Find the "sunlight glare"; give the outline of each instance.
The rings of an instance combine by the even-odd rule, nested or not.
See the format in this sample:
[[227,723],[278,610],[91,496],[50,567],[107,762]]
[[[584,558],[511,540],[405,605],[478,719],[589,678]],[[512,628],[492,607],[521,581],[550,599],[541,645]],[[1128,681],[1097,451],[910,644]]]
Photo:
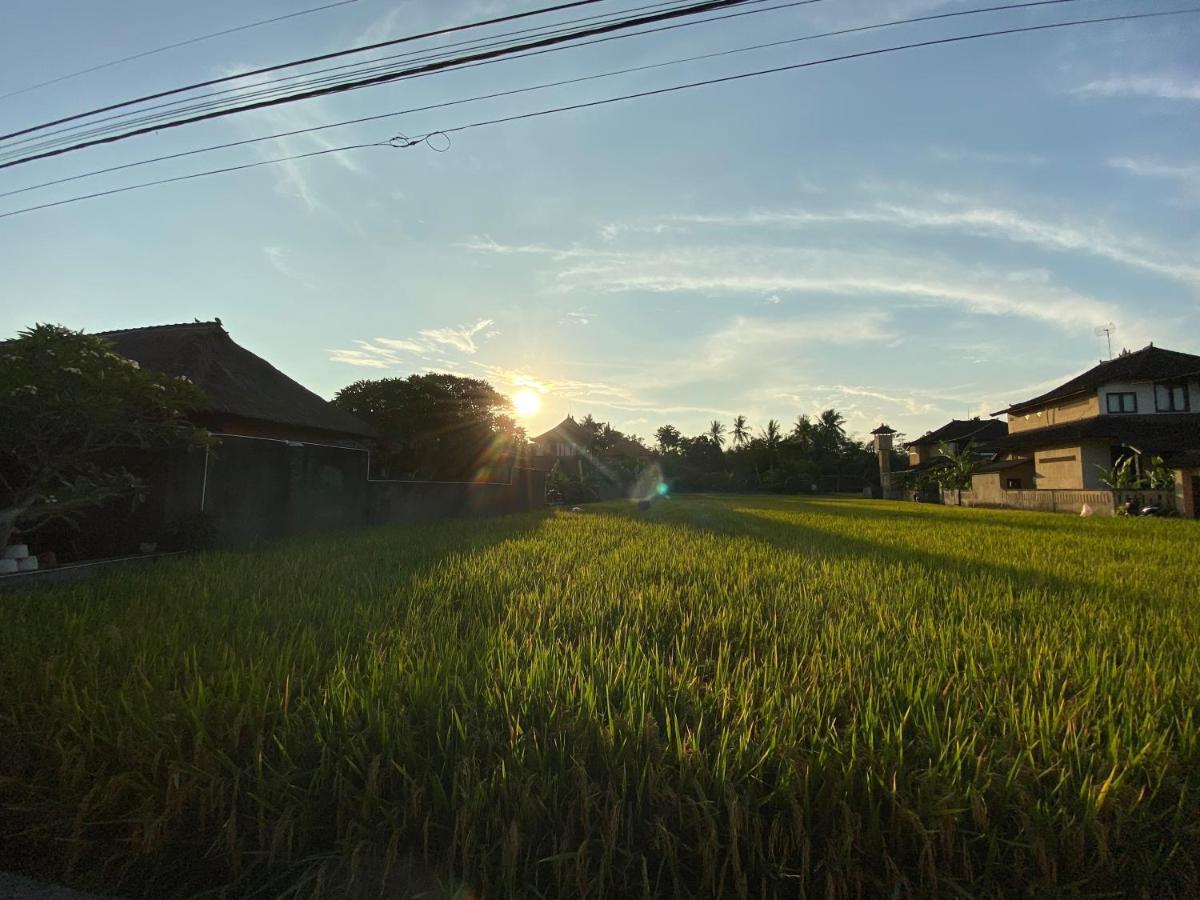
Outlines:
[[513,405],[516,412],[519,416],[528,417],[535,415],[540,410],[541,404],[541,400],[537,393],[531,390],[525,389],[516,393],[512,398]]

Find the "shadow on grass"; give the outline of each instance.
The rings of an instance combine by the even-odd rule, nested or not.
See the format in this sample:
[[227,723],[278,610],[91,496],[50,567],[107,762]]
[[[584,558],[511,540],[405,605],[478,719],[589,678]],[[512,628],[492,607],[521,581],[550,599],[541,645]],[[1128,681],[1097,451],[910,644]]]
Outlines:
[[[989,544],[995,540],[997,526],[1018,533],[1026,529],[1024,523],[1002,523],[965,516],[942,517],[940,512],[928,513],[857,506],[854,502],[796,500],[795,505],[756,502],[758,498],[728,498],[678,505],[660,504],[648,511],[614,510],[617,514],[659,524],[754,540],[785,551],[825,560],[873,560],[882,565],[902,565],[971,578],[990,577],[1006,581],[1023,590],[1043,590],[1061,594],[1100,593],[1113,589],[1082,566],[1092,560],[1082,560],[1080,569],[1073,577],[969,554],[931,550],[909,541],[889,542],[848,533],[833,525],[855,519],[877,522],[898,519],[896,534],[902,534],[905,522],[917,520],[924,526],[970,529],[978,525],[987,530]],[[1132,602],[1151,603],[1159,597],[1151,585],[1133,590],[1123,587],[1124,598]],[[1062,532],[1054,523],[1031,523],[1031,531]],[[1033,536],[1034,540],[1053,540],[1053,534]],[[800,513],[802,519],[776,517]]]

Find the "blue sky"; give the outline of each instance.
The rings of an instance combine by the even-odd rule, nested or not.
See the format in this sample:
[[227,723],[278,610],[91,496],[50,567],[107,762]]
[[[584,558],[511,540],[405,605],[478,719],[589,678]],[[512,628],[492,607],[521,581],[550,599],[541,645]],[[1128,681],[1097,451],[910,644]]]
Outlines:
[[[0,332],[7,335],[37,320],[93,330],[221,317],[234,339],[326,397],[355,379],[436,370],[486,377],[506,393],[526,385],[542,392],[543,410],[526,423],[535,434],[570,410],[645,436],[667,421],[692,434],[742,412],[756,427],[837,406],[860,436],[883,418],[910,435],[1032,395],[1092,364],[1105,353],[1094,326],[1116,322],[1116,345],[1200,350],[1200,16],[1032,33],[871,58],[458,134],[448,152],[370,148],[105,198],[0,221]],[[865,23],[988,4],[930,0],[826,0],[808,6],[380,87],[203,124],[0,172],[0,190],[196,146]],[[1085,0],[1056,7],[969,17],[748,53],[213,153],[0,200],[0,211],[147,179],[433,129],[724,74],[959,33],[1184,5],[1152,1]],[[112,100],[290,58],[541,5],[529,2],[359,2],[150,57],[0,100],[0,123],[18,126]],[[0,93],[161,44],[318,4],[314,2],[59,2],[10,5],[0,37]],[[641,4],[612,0],[603,12]]]

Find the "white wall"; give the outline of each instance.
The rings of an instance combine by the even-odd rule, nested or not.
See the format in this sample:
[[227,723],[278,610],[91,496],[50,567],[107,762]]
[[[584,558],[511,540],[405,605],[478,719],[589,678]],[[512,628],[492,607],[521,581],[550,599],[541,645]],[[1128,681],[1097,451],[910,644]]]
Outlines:
[[[1100,387],[1098,394],[1100,415],[1108,415],[1106,394],[1131,392],[1137,394],[1137,414],[1156,414],[1154,390],[1154,385],[1150,383],[1142,383],[1134,384],[1118,382],[1113,382]],[[1188,384],[1190,412],[1200,413],[1200,382],[1192,381]]]

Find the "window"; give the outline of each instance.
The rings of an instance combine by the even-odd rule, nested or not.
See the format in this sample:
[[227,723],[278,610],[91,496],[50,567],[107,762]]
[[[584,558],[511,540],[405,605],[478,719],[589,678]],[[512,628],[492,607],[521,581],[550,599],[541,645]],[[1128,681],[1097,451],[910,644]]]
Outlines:
[[1137,398],[1136,393],[1130,392],[1121,392],[1119,393],[1109,393],[1106,395],[1107,403],[1107,412],[1111,414],[1118,413],[1137,413]]
[[1189,398],[1186,384],[1155,384],[1155,403],[1157,412],[1187,412],[1189,408]]
[[1006,490],[1020,490],[1022,486],[1021,478],[1006,478]]

